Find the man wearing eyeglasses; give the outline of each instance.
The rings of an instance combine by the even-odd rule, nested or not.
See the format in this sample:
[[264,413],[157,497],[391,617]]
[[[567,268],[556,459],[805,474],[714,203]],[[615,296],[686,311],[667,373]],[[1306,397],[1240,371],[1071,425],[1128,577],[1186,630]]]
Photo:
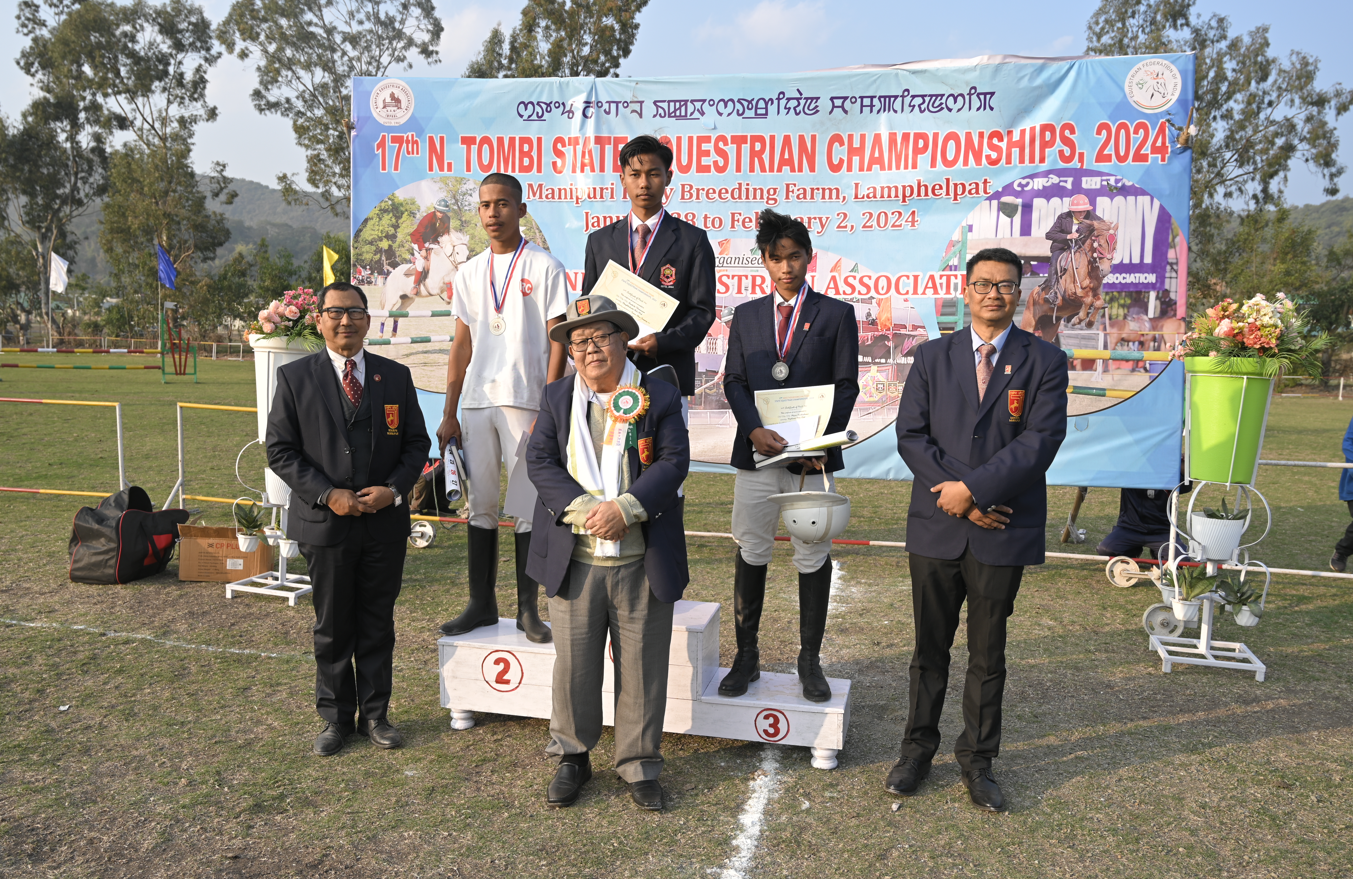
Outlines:
[[365,293],[355,285],[340,281],[320,291],[318,326],[325,340],[324,350],[279,368],[265,437],[269,467],[292,489],[285,523],[288,536],[299,541],[311,580],[315,613],[316,707],[326,725],[314,742],[314,752],[322,756],[337,754],[350,734],[360,732],[379,748],[399,748],[403,737],[388,719],[395,637],[393,608],[400,591],[410,522],[407,498],[420,474],[431,446],[408,367],[362,350],[370,324]]
[[1022,262],[1004,247],[979,250],[969,261],[964,295],[972,326],[918,346],[901,398],[896,425],[899,452],[914,476],[906,533],[912,589],[916,643],[910,667],[909,709],[899,760],[886,779],[886,788],[895,795],[912,796],[928,773],[940,741],[939,722],[948,681],[951,648],[963,603],[967,602],[968,665],[962,705],[964,729],[955,742],[955,755],[973,805],[986,811],[1005,811],[1007,801],[991,770],[1000,745],[1007,619],[1011,615],[1025,565],[1043,563],[1047,510],[1045,474],[1066,434],[1068,360],[1059,349],[1012,324],[1019,300]]

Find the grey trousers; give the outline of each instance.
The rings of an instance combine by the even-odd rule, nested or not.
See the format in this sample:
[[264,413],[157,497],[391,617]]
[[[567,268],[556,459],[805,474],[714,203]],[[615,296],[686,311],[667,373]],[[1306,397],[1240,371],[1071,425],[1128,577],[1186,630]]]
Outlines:
[[664,720],[674,605],[657,600],[647,584],[642,558],[622,566],[596,566],[571,560],[566,583],[548,602],[556,654],[553,680],[549,754],[559,756],[587,753],[595,747],[602,733],[602,691],[607,635],[610,631],[615,666],[614,687],[615,772],[627,783],[658,778],[664,761],[660,749]]

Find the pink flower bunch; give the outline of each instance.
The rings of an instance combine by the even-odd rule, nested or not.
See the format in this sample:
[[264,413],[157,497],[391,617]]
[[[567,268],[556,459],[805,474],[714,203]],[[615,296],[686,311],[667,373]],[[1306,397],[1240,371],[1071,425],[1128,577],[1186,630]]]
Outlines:
[[1185,336],[1176,350],[1176,355],[1181,357],[1196,353],[1216,356],[1223,348],[1256,356],[1263,356],[1276,350],[1285,333],[1290,333],[1299,319],[1294,303],[1279,292],[1273,302],[1260,293],[1243,302],[1238,303],[1228,297],[1195,318],[1192,332]]
[[295,290],[285,291],[281,299],[274,300],[265,308],[258,312],[257,321],[250,329],[266,336],[283,336],[289,338],[319,338],[317,323],[318,299],[313,290],[308,288],[299,288]]

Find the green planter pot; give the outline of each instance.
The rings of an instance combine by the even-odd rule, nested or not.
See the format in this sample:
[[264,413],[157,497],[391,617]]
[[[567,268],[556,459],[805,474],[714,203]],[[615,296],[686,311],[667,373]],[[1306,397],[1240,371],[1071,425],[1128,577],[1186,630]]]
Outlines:
[[1256,359],[1231,359],[1226,361],[1207,357],[1188,357],[1184,359],[1188,380],[1189,449],[1189,479],[1211,482],[1248,485],[1253,483],[1262,444],[1269,404],[1277,371],[1273,362]]

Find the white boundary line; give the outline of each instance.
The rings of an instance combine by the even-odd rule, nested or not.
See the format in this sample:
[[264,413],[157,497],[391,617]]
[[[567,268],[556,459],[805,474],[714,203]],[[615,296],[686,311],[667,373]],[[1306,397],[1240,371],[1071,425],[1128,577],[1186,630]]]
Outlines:
[[0,618],[0,623],[21,627],[61,629],[87,632],[104,636],[148,641],[168,646],[223,653],[274,658],[292,658],[313,660],[313,654],[271,653],[261,651],[200,645],[163,639],[143,634],[107,631],[90,626],[23,621],[4,618]]
[[780,750],[779,746],[767,745],[764,749],[760,768],[761,774],[754,778],[750,786],[751,794],[739,818],[742,830],[733,841],[734,853],[726,863],[720,874],[720,879],[745,879],[745,873],[750,867],[757,848],[764,821],[765,812],[770,802],[779,791],[779,778],[778,774]]

